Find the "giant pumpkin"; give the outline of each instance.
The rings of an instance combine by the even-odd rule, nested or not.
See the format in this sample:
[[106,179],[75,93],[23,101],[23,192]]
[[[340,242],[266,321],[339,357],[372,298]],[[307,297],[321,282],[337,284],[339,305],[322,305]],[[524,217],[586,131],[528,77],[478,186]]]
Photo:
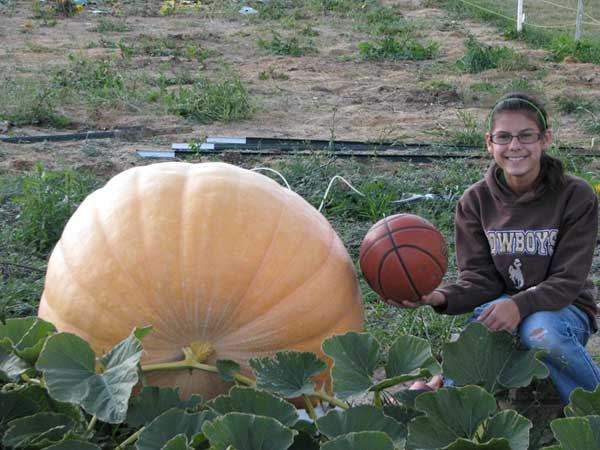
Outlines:
[[[104,352],[131,333],[133,327],[153,325],[153,331],[143,339],[145,351],[142,364],[150,364],[182,360],[182,347],[200,348],[208,364],[220,359],[231,359],[240,363],[247,373],[249,358],[271,355],[284,349],[315,352],[325,360],[320,344],[326,337],[363,328],[363,306],[352,262],[343,244],[326,219],[300,196],[261,174],[222,163],[191,164],[173,162],[129,169],[114,177],[102,188],[89,195],[70,219],[50,258],[38,315],[54,324],[58,330],[72,332],[87,340],[97,353]],[[216,375],[199,370],[151,371],[146,379],[149,384],[178,386],[183,397],[199,392],[209,399],[228,388]],[[328,381],[324,375],[315,381],[321,384]]]

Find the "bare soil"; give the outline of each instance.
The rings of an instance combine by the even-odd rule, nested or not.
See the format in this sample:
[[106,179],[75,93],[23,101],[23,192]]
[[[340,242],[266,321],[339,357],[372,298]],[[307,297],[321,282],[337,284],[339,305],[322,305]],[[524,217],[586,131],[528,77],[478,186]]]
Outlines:
[[[48,165],[67,164],[72,167],[94,168],[103,174],[117,172],[131,165],[145,163],[136,157],[135,150],[143,148],[168,148],[171,142],[183,142],[209,135],[283,137],[319,139],[376,140],[412,142],[443,142],[444,131],[460,128],[462,124],[457,112],[468,112],[483,123],[498,94],[474,91],[472,83],[485,82],[501,85],[516,80],[526,80],[553,106],[552,100],[561,93],[576,93],[591,99],[600,99],[600,67],[589,64],[549,62],[547,51],[531,48],[518,41],[508,41],[493,27],[466,20],[457,20],[444,11],[427,7],[420,0],[383,1],[398,6],[404,18],[415,22],[423,41],[432,40],[440,43],[440,55],[431,61],[366,61],[360,58],[357,44],[370,38],[350,17],[312,13],[292,23],[292,27],[310,26],[319,33],[313,40],[319,53],[300,57],[270,54],[256,44],[258,37],[269,38],[273,29],[285,35],[288,25],[233,13],[217,14],[214,6],[198,12],[159,16],[160,1],[122,1],[90,3],[79,13],[71,17],[57,17],[55,26],[44,25],[44,20],[35,19],[31,2],[15,2],[0,10],[0,70],[38,78],[67,64],[69,54],[97,58],[111,56],[122,58],[118,48],[109,48],[108,41],[132,43],[147,36],[168,37],[195,43],[214,52],[215,56],[201,63],[174,56],[134,56],[132,64],[136,71],[156,75],[161,70],[177,75],[191,74],[201,70],[215,77],[224,66],[237,73],[248,89],[257,111],[252,119],[227,123],[200,124],[147,107],[125,106],[112,108],[61,105],[59,110],[74,121],[69,130],[53,130],[46,127],[2,125],[0,133],[13,136],[110,129],[138,125],[164,130],[160,137],[139,138],[134,141],[113,140],[32,144],[0,144],[0,170],[23,171],[39,160]],[[476,75],[458,71],[455,63],[464,53],[464,42],[469,32],[487,44],[508,46],[525,55],[531,67],[508,72],[492,69]],[[594,137],[586,133],[581,119],[556,113],[553,123],[558,140],[580,146],[590,146]],[[100,19],[125,22],[130,31],[100,33],[96,30]],[[286,75],[287,79],[259,79],[259,73],[270,70]]]

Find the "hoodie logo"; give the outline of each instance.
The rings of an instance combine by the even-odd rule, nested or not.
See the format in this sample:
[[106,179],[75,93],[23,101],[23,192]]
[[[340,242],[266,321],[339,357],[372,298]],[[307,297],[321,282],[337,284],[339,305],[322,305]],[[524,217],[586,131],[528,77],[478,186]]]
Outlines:
[[558,229],[542,229],[540,230],[487,230],[486,234],[490,248],[490,252],[493,256],[505,254],[518,254],[548,256],[552,256],[558,236]]
[[510,279],[513,283],[517,289],[521,289],[524,285],[524,278],[521,270],[522,264],[520,260],[517,257],[513,262],[513,264],[509,266],[508,270]]

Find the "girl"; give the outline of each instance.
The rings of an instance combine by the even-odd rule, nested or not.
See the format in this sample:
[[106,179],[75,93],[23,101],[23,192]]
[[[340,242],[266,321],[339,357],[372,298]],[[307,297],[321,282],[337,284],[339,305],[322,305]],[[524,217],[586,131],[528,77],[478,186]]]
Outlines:
[[[567,404],[572,391],[578,386],[592,392],[600,382],[600,371],[584,348],[590,334],[596,331],[596,290],[589,276],[598,231],[598,199],[590,185],[577,177],[565,175],[562,163],[545,152],[553,140],[545,109],[537,99],[522,93],[510,93],[500,99],[491,111],[486,140],[487,148],[494,160],[484,178],[466,190],[456,206],[455,238],[459,277],[456,283],[444,286],[421,298],[421,302],[388,302],[397,306],[413,308],[426,304],[444,314],[458,314],[473,311],[473,319],[480,321],[493,331],[503,330],[518,333],[521,343],[528,348],[539,348],[548,351],[543,360],[549,369],[551,379],[563,403]],[[442,385],[442,377],[434,377],[425,387],[435,389]]]

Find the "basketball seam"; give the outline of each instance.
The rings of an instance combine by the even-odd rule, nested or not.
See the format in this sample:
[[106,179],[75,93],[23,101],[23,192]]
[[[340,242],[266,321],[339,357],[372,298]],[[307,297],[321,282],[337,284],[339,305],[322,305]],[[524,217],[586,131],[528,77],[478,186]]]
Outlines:
[[408,244],[405,244],[397,246],[398,249],[407,248],[412,248],[420,251],[428,256],[433,260],[440,270],[442,274],[445,272],[442,265],[433,254],[419,246]]
[[[390,231],[389,233],[393,233],[400,231],[417,229],[421,229],[430,231],[438,235],[443,238],[443,237],[439,231],[431,227],[425,226],[408,226],[406,227],[401,227]],[[370,244],[362,253],[363,256],[367,254],[370,249],[378,242],[383,239],[390,236],[386,234],[379,237]]]
[[[393,238],[387,219],[384,218],[387,232],[387,235],[391,241],[393,246],[393,250],[397,257],[399,262],[403,269],[411,287],[413,291],[419,299],[422,296],[416,287],[412,278],[404,263],[404,262],[396,247],[396,244]],[[378,278],[381,276],[379,271]],[[385,261],[385,258],[382,258],[382,261]],[[380,283],[382,290],[383,292],[383,287]]]

